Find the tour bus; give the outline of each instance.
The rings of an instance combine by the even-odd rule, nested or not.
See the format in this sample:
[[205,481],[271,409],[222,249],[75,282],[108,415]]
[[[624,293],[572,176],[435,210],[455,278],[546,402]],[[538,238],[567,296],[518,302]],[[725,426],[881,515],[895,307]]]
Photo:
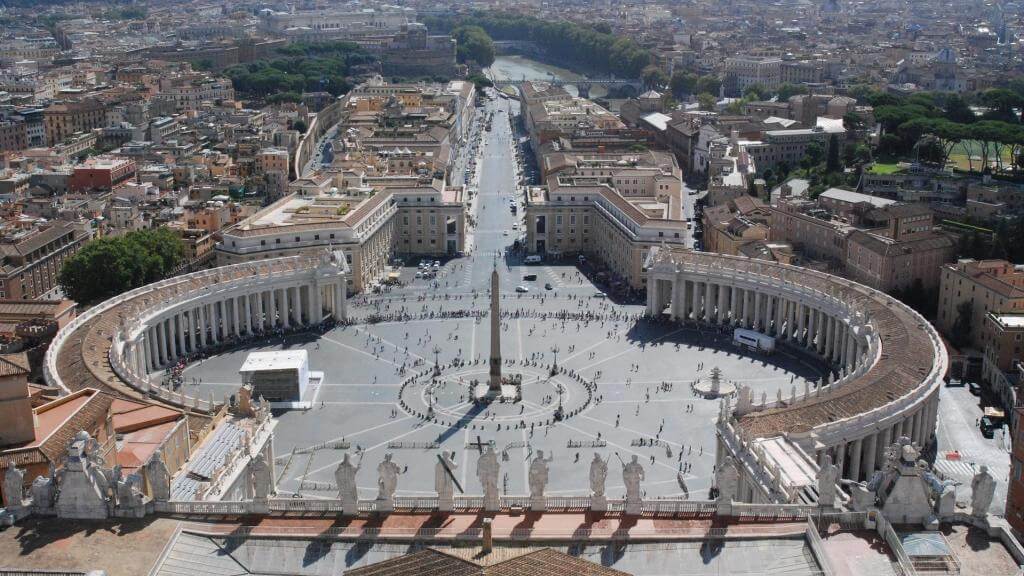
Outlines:
[[542,262],[542,259],[540,255],[527,255],[524,261],[527,264],[538,264]]
[[775,352],[775,338],[752,330],[737,328],[734,331],[733,343],[739,346],[747,348],[751,350],[769,353]]

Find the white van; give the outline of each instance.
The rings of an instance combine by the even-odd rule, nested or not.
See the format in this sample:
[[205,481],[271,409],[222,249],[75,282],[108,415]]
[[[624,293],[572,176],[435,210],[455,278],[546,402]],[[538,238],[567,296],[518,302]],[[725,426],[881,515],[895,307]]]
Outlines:
[[524,262],[527,264],[538,264],[542,262],[542,257],[539,255],[530,255],[525,258]]

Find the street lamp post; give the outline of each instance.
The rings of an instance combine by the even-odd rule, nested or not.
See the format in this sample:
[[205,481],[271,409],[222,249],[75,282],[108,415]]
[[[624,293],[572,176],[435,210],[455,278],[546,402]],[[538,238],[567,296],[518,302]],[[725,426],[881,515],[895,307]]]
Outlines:
[[433,348],[433,352],[435,356],[435,360],[434,373],[435,376],[440,374],[441,370],[439,364],[439,353],[441,352],[441,348],[436,344]]
[[556,375],[558,371],[557,359],[557,355],[560,350],[559,346],[554,346],[550,349],[553,354],[553,361],[551,369],[551,376]]

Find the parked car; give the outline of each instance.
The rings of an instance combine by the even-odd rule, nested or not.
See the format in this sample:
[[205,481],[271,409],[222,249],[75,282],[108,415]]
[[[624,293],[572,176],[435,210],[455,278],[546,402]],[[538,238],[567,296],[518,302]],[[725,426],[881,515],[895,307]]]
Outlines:
[[523,280],[526,281],[536,281],[537,279],[537,274],[527,274],[523,276]]
[[520,285],[516,287],[516,292],[521,293],[525,293],[529,292],[529,288],[523,285]]
[[999,427],[992,419],[987,416],[983,416],[980,421],[980,430],[983,436],[983,437],[991,439],[994,435],[994,430]]
[[544,288],[547,290],[552,290],[553,288],[551,284],[549,283],[545,283]]
[[981,389],[980,385],[976,382],[968,382],[967,387],[970,393],[976,396],[981,396]]
[[605,293],[599,291],[594,294],[593,295],[594,298],[603,299],[607,297]]

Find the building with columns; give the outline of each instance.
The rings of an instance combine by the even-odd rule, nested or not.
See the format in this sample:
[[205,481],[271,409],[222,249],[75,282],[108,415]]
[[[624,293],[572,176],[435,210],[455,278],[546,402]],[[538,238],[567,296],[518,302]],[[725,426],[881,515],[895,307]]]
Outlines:
[[856,481],[869,479],[885,462],[887,447],[903,436],[926,448],[934,439],[939,390],[949,359],[936,330],[913,310],[885,294],[841,278],[803,268],[750,259],[690,251],[653,248],[647,260],[649,314],[683,322],[694,322],[728,328],[745,328],[775,337],[777,345],[799,355],[808,355],[826,362],[832,374],[813,389],[781,391],[774,402],[751,398],[749,389],[740,389],[735,407],[725,402],[718,426],[718,462],[727,454],[740,463],[740,502],[799,502],[814,498],[814,477],[828,455],[839,469],[841,477]]
[[130,399],[147,399],[186,411],[197,429],[207,424],[222,399],[200,399],[162,386],[160,373],[167,367],[210,346],[233,342],[262,333],[302,325],[316,326],[326,321],[340,321],[346,319],[346,280],[349,269],[343,252],[322,250],[316,255],[303,255],[232,265],[174,277],[121,294],[88,310],[58,332],[46,353],[43,370],[46,383],[67,392],[91,386]]

